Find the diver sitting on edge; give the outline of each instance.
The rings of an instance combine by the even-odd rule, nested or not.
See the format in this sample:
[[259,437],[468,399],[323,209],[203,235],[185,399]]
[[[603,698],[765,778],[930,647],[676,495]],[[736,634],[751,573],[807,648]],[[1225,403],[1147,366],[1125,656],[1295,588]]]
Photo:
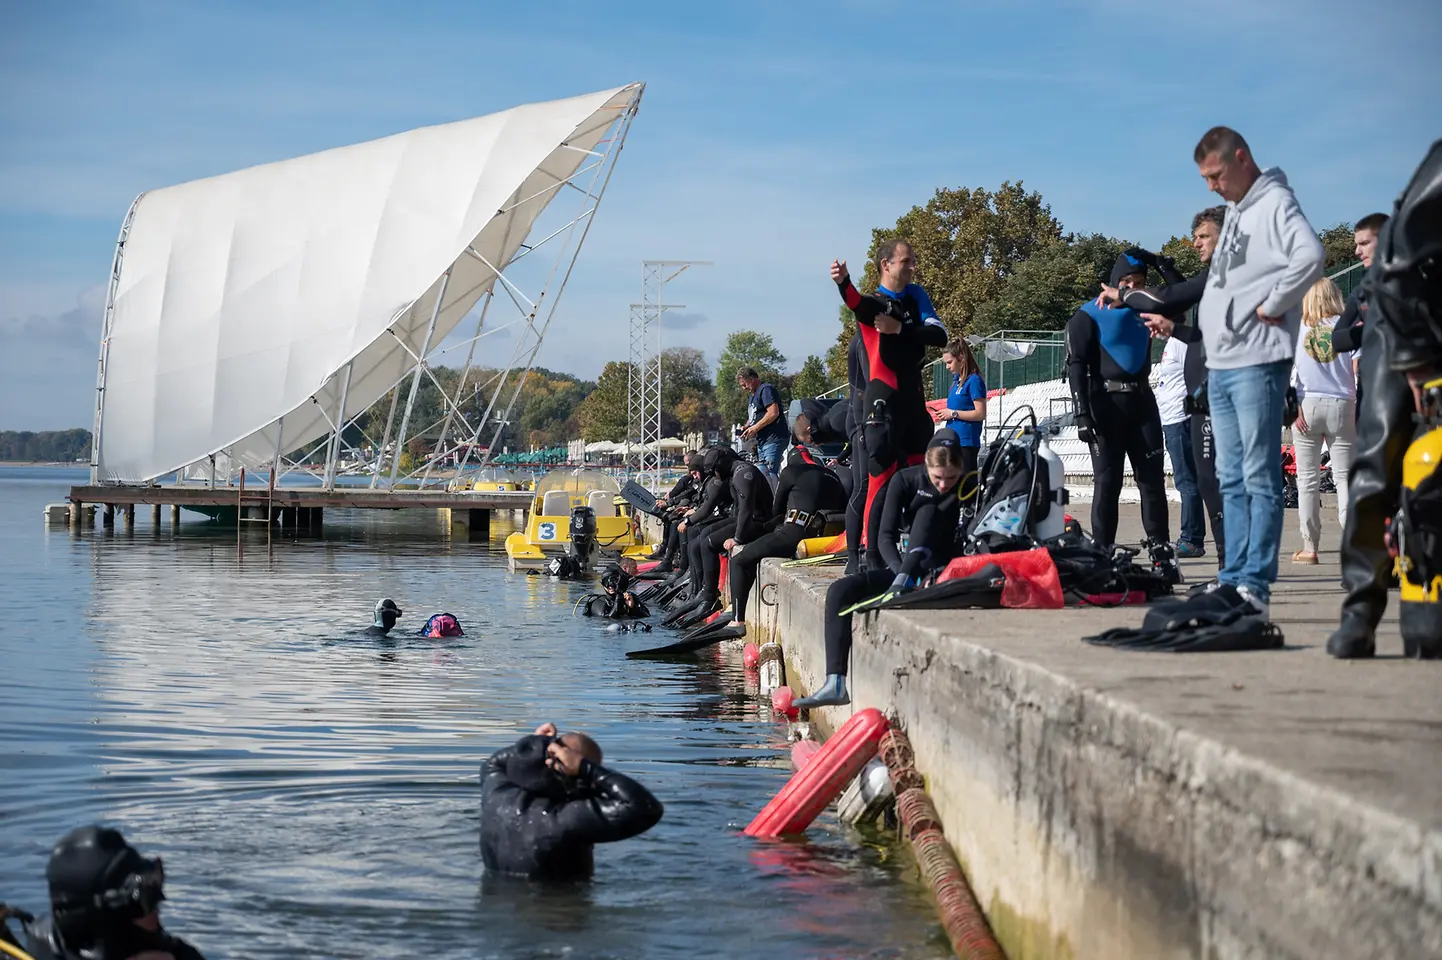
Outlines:
[[[958,436],[949,429],[936,432],[924,456],[924,464],[903,469],[891,476],[885,485],[879,523],[873,524],[869,541],[876,545],[886,566],[842,577],[828,587],[825,605],[826,680],[812,696],[794,701],[794,706],[801,709],[848,704],[850,700],[845,681],[852,641],[852,615],[840,612],[886,589],[904,590],[916,587],[924,576],[947,565],[957,552],[957,529],[962,502],[956,494],[963,470],[963,456]],[[904,534],[909,545],[904,556],[897,547]]]
[[490,872],[525,876],[534,879],[578,879],[590,877],[594,867],[593,846],[597,843],[616,842],[641,834],[660,821],[665,808],[645,787],[625,776],[601,766],[602,750],[584,733],[570,732],[558,737],[556,725],[545,722],[535,732],[493,755],[482,768],[480,847],[484,867]]
[[164,872],[160,858],[145,859],[114,829],[88,825],[70,832],[54,846],[46,871],[51,907],[50,914],[25,926],[26,951],[37,960],[203,960],[202,954],[188,943],[167,933],[160,924],[159,905],[165,898],[163,890]]

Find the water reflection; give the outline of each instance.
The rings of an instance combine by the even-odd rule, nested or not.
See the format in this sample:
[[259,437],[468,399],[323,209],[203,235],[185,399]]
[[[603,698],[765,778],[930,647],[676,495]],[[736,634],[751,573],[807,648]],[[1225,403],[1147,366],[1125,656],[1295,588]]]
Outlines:
[[[322,538],[278,541],[269,555],[253,532],[238,556],[234,532],[186,520],[179,533],[149,531],[142,511],[134,538],[100,528],[74,537],[43,530],[39,507],[62,498],[64,481],[17,482],[0,472],[0,572],[14,606],[0,628],[0,766],[0,895],[20,904],[41,904],[48,845],[76,823],[97,819],[120,826],[139,846],[166,857],[170,923],[213,957],[547,957],[946,956],[931,909],[905,876],[906,860],[858,844],[827,819],[781,858],[737,833],[786,779],[785,730],[756,699],[742,696],[743,671],[713,654],[686,665],[624,659],[624,651],[654,638],[612,633],[570,611],[587,586],[505,573],[501,544],[449,541],[435,514],[329,514]],[[483,758],[544,720],[591,732],[614,765],[649,785],[668,806],[663,823],[641,838],[598,850],[595,882],[556,889],[481,877],[477,845],[478,768]],[[429,614],[443,609],[460,617],[468,636],[437,642],[411,635]],[[407,614],[390,638],[363,633],[377,597],[395,598]]]

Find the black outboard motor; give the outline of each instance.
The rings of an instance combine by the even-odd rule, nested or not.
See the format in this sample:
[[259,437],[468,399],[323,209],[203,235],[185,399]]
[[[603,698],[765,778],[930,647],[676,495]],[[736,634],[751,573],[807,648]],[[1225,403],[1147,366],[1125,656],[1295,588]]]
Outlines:
[[589,506],[577,506],[571,510],[569,526],[570,552],[583,569],[589,568],[592,555],[596,547],[597,525],[595,513]]

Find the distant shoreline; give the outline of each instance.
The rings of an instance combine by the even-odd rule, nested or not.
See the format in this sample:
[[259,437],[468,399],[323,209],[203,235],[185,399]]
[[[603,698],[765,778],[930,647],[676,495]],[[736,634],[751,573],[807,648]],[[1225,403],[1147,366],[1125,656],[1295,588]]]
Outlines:
[[89,462],[83,462],[29,461],[4,460],[0,462],[0,467],[25,467],[89,469]]

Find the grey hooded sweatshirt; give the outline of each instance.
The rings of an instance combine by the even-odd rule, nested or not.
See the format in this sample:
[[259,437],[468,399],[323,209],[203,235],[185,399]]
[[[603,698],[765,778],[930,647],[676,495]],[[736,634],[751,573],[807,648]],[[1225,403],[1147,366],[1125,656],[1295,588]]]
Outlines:
[[[1277,167],[1263,171],[1240,202],[1228,204],[1221,235],[1211,262],[1206,287],[1198,309],[1198,326],[1204,341],[1208,368],[1226,370],[1291,359],[1295,356],[1303,296],[1323,273],[1325,250],[1304,216],[1283,172]],[[1263,324],[1257,313],[1284,318],[1281,324]]]

